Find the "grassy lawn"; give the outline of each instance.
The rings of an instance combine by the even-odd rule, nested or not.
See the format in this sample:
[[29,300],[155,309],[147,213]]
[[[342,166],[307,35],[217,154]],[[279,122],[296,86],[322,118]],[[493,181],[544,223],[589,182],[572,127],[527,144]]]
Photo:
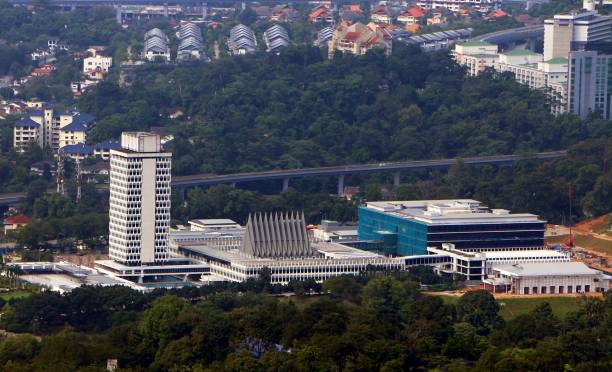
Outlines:
[[[539,297],[537,298],[500,298],[496,301],[501,305],[500,315],[506,320],[510,320],[518,315],[527,313],[533,310],[541,303],[548,302],[551,306],[554,314],[559,318],[563,318],[567,313],[578,310],[581,304],[582,300],[580,297]],[[445,303],[452,304],[457,303],[460,297],[454,296],[441,296]]]
[[10,292],[6,292],[0,293],[0,298],[1,298],[8,301],[9,299],[16,298],[26,297],[30,295],[31,295],[31,293],[26,291],[12,291]]
[[575,311],[580,308],[582,301],[581,297],[544,297],[540,298],[501,298],[497,300],[501,307],[500,315],[506,320],[509,320],[520,314],[528,313],[544,302],[548,302],[551,306],[554,314],[561,319],[564,318],[567,313]]

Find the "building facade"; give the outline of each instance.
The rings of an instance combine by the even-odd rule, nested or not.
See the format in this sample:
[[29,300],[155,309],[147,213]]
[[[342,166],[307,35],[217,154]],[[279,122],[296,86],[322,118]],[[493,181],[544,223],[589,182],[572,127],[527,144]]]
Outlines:
[[342,24],[337,27],[328,43],[328,53],[330,60],[336,51],[358,55],[363,55],[369,50],[376,48],[382,49],[387,55],[391,54],[392,49],[391,36],[387,30],[373,23],[366,25],[358,22],[351,25]]
[[608,119],[612,118],[611,114],[612,76],[612,54],[602,54],[596,51],[592,50],[590,51],[571,51],[569,58],[569,64],[568,105],[568,111],[584,118],[590,113],[598,111],[604,119]]
[[62,110],[56,109],[52,104],[43,104],[39,109],[33,110],[14,124],[13,138],[13,143],[15,148],[22,153],[29,145],[33,143],[43,148],[50,148],[55,151],[67,145],[71,144],[84,143],[89,133],[95,126],[95,118],[87,113],[81,113],[75,110]]
[[479,201],[468,199],[450,200],[400,201],[378,202],[370,202],[359,207],[359,239],[378,242],[380,249],[390,254],[404,256],[426,254],[428,247],[441,247],[443,243],[453,243],[459,249],[465,251],[508,250],[518,250],[539,249],[544,246],[544,237],[545,221],[540,220],[536,215],[525,213],[515,214],[505,210],[494,209],[490,210]]
[[553,19],[544,20],[544,60],[548,60],[557,57],[567,58],[570,51],[583,49],[587,43],[598,42],[608,42],[612,40],[612,18],[600,15],[595,11],[587,11],[583,12],[575,12],[555,15]]
[[421,7],[428,10],[443,8],[456,12],[463,8],[467,8],[467,7],[484,12],[487,12],[501,6],[501,0],[418,0],[416,4]]
[[170,61],[171,57],[169,43],[169,38],[163,31],[158,28],[154,28],[146,32],[144,36],[144,42],[143,55],[146,60],[151,61]]
[[93,54],[89,57],[86,57],[83,61],[83,73],[92,79],[102,79],[109,71],[112,65],[112,57],[108,57],[98,54],[96,50],[92,48],[91,53]]
[[484,280],[484,284],[495,290],[500,289],[505,292],[524,295],[581,293],[600,292],[608,290],[610,277],[597,270],[592,269],[579,262],[548,262],[546,263],[526,263],[511,265],[503,265],[493,268],[493,276]]
[[168,236],[170,225],[171,187],[171,153],[162,152],[159,135],[141,132],[123,132],[121,139],[121,149],[111,150],[110,165],[109,251],[109,257],[116,262],[129,266],[148,264],[162,264],[168,260]]
[[488,68],[492,68],[498,60],[498,46],[490,43],[476,40],[470,40],[463,43],[457,43],[452,54],[457,63],[467,67],[467,73],[471,76],[476,76],[483,72]]

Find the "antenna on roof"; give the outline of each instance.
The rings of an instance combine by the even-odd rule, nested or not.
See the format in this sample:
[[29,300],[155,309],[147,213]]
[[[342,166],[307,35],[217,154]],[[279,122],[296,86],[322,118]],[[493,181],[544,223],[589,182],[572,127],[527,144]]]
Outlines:
[[64,195],[64,163],[63,150],[62,152],[61,149],[58,151],[57,162],[56,187],[57,188],[56,192],[59,194]]
[[572,185],[571,181],[568,185],[568,189],[569,209],[569,237],[567,243],[567,244],[570,248],[574,248],[573,233],[572,228],[573,228],[572,207]]
[[79,203],[81,199],[81,163],[79,158],[77,158],[76,163],[77,167],[76,176],[77,192],[76,197],[76,203]]

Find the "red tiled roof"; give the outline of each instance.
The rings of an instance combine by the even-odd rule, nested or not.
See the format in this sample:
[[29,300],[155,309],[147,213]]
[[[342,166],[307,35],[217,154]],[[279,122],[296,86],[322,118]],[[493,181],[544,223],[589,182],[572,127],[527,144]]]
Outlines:
[[488,14],[488,17],[492,17],[497,18],[501,17],[508,16],[508,13],[507,13],[500,9],[498,9]]
[[404,15],[415,17],[417,17],[417,18],[425,16],[425,12],[421,7],[414,5],[416,6],[412,6],[404,11],[403,14]]
[[31,222],[31,218],[25,215],[21,214],[18,214],[13,216],[7,217],[3,220],[5,225],[12,224],[26,224]]
[[361,35],[361,33],[357,32],[349,32],[345,35],[344,39],[351,41],[356,41]]
[[310,18],[317,18],[327,14],[329,11],[330,10],[324,7],[317,7],[319,8],[315,8],[309,15]]

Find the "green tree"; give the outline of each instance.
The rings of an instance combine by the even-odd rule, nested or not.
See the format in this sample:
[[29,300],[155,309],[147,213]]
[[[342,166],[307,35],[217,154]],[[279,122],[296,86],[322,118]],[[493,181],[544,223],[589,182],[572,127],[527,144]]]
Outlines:
[[457,317],[459,321],[468,323],[475,327],[477,333],[481,335],[488,334],[491,330],[499,327],[503,325],[503,320],[499,315],[499,305],[489,291],[481,290],[466,293],[460,298],[457,304]]

